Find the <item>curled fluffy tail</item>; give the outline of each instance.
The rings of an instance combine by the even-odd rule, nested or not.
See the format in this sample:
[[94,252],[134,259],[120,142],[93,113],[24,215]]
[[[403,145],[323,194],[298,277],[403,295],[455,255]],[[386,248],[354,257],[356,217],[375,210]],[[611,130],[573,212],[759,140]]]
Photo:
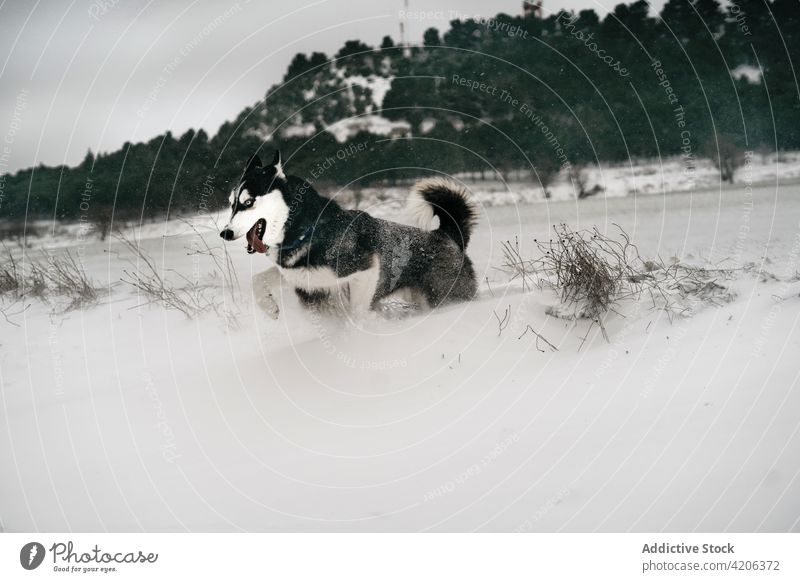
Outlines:
[[418,181],[413,188],[407,204],[407,211],[409,218],[415,226],[424,230],[433,230],[434,217],[438,218],[439,225],[435,229],[446,235],[458,244],[462,250],[466,248],[477,219],[477,212],[475,204],[471,201],[465,189],[453,181],[445,178],[434,177]]

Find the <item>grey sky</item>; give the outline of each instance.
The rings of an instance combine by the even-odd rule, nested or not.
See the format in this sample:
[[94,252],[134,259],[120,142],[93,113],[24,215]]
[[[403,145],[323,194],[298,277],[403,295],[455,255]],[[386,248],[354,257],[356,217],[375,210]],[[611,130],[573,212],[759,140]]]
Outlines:
[[[89,149],[103,152],[117,149],[126,141],[144,141],[169,129],[178,135],[192,127],[215,133],[222,122],[234,118],[244,107],[262,99],[268,87],[280,79],[294,53],[318,50],[332,55],[349,38],[377,45],[386,33],[398,40],[399,11],[403,9],[403,0],[297,0],[289,1],[227,0],[161,1],[149,0],[0,0],[0,173],[43,163],[48,165],[78,163]],[[409,0],[411,11],[439,12],[445,19],[428,21],[406,20],[409,40],[419,40],[428,26],[446,29],[452,10],[468,16],[520,12],[521,0]],[[593,8],[603,15],[617,2],[593,2],[589,0],[544,0],[544,10]],[[655,0],[653,9],[660,9],[665,0]]]

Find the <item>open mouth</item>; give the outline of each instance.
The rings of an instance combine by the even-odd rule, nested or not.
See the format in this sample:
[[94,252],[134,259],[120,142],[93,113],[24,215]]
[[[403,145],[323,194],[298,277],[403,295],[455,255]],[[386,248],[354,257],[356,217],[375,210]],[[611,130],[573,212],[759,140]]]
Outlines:
[[268,246],[262,240],[265,232],[266,224],[265,219],[259,219],[246,235],[247,243],[247,252],[251,254],[256,252],[260,253],[264,253],[268,250]]

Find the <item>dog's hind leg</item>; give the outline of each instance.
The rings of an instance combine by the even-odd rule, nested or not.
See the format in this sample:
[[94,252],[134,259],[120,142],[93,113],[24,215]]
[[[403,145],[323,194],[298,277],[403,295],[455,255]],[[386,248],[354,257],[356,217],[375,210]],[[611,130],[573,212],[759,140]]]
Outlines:
[[447,304],[473,300],[477,292],[477,284],[472,264],[466,257],[461,264],[453,264],[429,273],[422,281],[421,290],[431,307],[435,308]]

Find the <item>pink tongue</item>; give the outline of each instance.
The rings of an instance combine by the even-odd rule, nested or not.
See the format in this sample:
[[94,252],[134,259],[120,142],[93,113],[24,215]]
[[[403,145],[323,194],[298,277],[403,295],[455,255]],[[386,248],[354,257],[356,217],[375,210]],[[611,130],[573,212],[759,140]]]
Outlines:
[[253,249],[259,253],[266,253],[267,247],[263,242],[256,234],[257,224],[248,232],[247,237],[248,242]]
[[267,247],[258,237],[254,237],[254,240],[252,245],[251,245],[256,252],[261,253],[266,253]]

